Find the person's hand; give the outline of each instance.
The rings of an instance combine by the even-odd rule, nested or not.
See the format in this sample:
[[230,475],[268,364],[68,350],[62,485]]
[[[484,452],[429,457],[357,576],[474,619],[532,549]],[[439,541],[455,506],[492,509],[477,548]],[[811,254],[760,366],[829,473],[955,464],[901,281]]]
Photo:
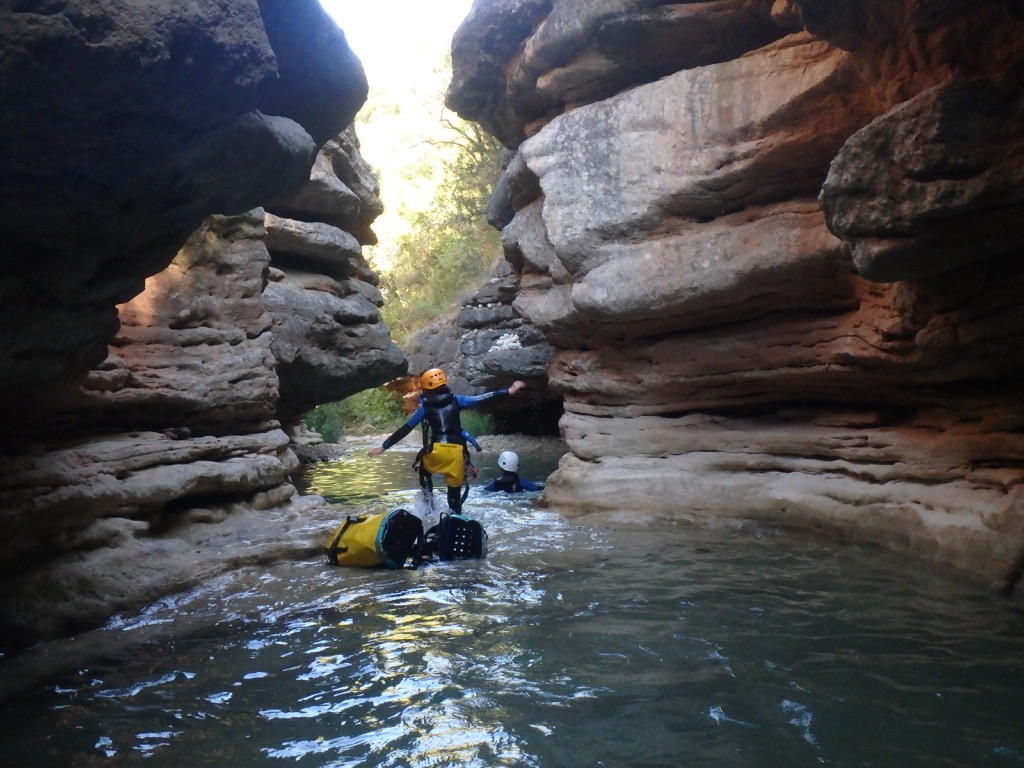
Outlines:
[[367,452],[369,456],[375,456],[379,455],[384,452],[385,449],[381,446],[377,446],[370,449]]
[[520,380],[516,380],[508,389],[509,395],[513,395],[515,394],[526,386],[524,381]]

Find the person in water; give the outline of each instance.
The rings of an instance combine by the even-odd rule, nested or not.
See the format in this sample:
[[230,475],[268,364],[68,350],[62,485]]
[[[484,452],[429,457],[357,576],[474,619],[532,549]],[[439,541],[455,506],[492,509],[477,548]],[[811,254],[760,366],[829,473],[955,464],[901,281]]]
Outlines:
[[464,497],[462,489],[466,482],[467,437],[461,425],[460,411],[500,397],[514,395],[526,386],[519,379],[506,389],[496,390],[475,396],[455,395],[449,387],[445,372],[437,367],[426,371],[420,376],[420,385],[423,392],[419,405],[404,425],[383,441],[382,446],[371,448],[368,454],[375,457],[402,440],[418,425],[422,425],[423,447],[416,461],[419,472],[420,485],[428,497],[432,491],[432,474],[443,474],[447,488],[447,503],[453,513],[460,513]]
[[514,451],[504,451],[499,455],[497,463],[502,472],[500,476],[486,485],[484,491],[504,491],[510,493],[525,491],[538,491],[543,489],[543,485],[535,483],[518,475],[519,457]]

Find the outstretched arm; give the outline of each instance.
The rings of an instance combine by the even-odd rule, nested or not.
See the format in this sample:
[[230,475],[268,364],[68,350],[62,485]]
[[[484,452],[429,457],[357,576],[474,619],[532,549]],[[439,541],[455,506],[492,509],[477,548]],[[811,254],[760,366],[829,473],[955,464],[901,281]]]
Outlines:
[[471,446],[475,448],[478,453],[482,451],[481,447],[474,437],[467,430],[463,429],[461,435]]
[[394,433],[384,440],[381,446],[376,446],[368,450],[368,456],[377,456],[403,439],[411,432],[414,427],[422,421],[424,414],[422,407],[419,407],[413,414],[406,423],[397,429]]
[[496,390],[473,396],[467,395],[457,395],[456,397],[461,407],[472,407],[479,404],[496,398],[514,395],[525,387],[525,381],[517,380],[511,385],[505,389]]

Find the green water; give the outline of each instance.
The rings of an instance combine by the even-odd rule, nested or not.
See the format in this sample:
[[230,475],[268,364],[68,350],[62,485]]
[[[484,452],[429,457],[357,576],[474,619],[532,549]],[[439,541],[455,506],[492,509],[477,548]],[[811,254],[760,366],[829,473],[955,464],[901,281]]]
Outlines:
[[[482,561],[437,564],[399,572],[338,570],[319,562],[285,564],[223,578],[71,641],[52,644],[18,662],[26,681],[4,699],[1,729],[5,766],[330,766],[334,767],[523,766],[550,768],[717,766],[1024,766],[1024,609],[872,550],[801,542],[769,531],[611,530],[563,519],[534,505],[534,495],[486,494],[475,488],[465,509],[490,532],[490,555]],[[382,496],[394,506],[412,499],[407,453],[396,450],[374,460],[356,456],[311,470],[308,487],[347,501]],[[539,480],[554,459],[525,460],[523,474]]]

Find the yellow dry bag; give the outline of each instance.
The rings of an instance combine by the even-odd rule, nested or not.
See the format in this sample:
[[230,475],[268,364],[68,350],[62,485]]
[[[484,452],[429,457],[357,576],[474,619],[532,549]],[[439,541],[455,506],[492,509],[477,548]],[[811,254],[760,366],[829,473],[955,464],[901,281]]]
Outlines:
[[422,523],[418,517],[403,508],[372,515],[350,516],[336,529],[329,539],[326,549],[327,558],[333,565],[356,567],[384,567],[396,569],[404,567],[405,561],[419,552],[423,535]]

